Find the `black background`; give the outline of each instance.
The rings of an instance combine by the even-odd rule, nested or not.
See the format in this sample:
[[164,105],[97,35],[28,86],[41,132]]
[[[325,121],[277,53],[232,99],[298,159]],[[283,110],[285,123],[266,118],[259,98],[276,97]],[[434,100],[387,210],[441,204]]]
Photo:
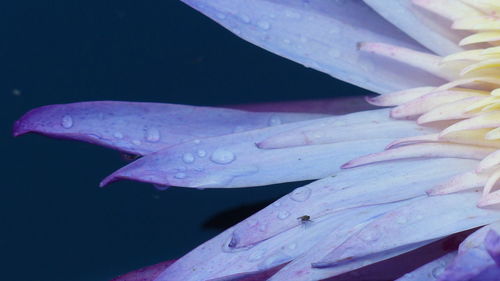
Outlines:
[[0,213],[1,280],[106,280],[133,269],[179,256],[262,207],[266,202],[285,194],[300,183],[232,190],[192,190],[176,188],[161,192],[146,184],[121,182],[104,189],[96,187],[102,178],[125,164],[116,152],[87,144],[50,139],[33,134],[13,139],[11,132],[12,123],[29,109],[48,104],[96,100],[117,100],[163,102],[199,105],[218,105],[305,99],[367,94],[363,90],[269,53],[240,39],[179,1],[169,0],[136,1],[132,0],[87,1],[63,0],[57,1],[18,0],[0,2],[0,44],[1,146],[3,159]]

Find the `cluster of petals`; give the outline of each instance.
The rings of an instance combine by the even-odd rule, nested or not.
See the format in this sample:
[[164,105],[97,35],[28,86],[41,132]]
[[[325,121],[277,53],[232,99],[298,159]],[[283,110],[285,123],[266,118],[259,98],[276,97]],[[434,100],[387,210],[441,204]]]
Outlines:
[[[355,98],[216,108],[166,104],[121,102],[88,102],[40,107],[25,114],[15,125],[14,135],[33,132],[55,137],[79,140],[101,145],[141,157],[105,178],[101,185],[123,179],[130,179],[154,184],[160,188],[175,186],[198,188],[237,188],[306,180],[317,180],[299,188],[203,244],[173,263],[166,263],[120,277],[115,280],[187,281],[210,280],[380,280],[384,279],[457,281],[476,280],[500,280],[500,188],[500,11],[499,0],[330,0],[182,0],[244,39],[277,54],[380,94],[366,99],[372,105],[389,108],[375,109]],[[442,249],[443,239],[451,235],[476,228],[480,228],[464,240],[457,251]],[[432,258],[420,262],[427,263],[416,269],[396,263],[413,253]]]

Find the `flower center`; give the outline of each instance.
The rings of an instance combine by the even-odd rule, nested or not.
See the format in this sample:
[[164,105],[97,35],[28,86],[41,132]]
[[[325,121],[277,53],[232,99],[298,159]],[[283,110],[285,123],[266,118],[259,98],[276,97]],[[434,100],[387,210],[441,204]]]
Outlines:
[[386,151],[362,157],[349,162],[346,166],[351,167],[386,160],[413,157],[445,157],[468,158],[480,160],[476,170],[456,176],[429,191],[431,195],[444,194],[461,191],[482,189],[483,195],[478,206],[483,207],[500,204],[500,36],[500,0],[467,0],[457,1],[450,6],[442,3],[451,1],[434,1],[414,0],[414,3],[452,21],[451,27],[456,30],[461,30],[471,33],[458,43],[469,50],[450,55],[443,58],[381,43],[362,43],[359,47],[361,51],[371,52],[397,60],[425,70],[449,81],[438,87],[420,87],[367,99],[371,103],[381,106],[397,106],[391,110],[391,117],[398,119],[414,119],[419,125],[436,127],[442,131],[438,134],[422,135],[398,140],[389,145]]

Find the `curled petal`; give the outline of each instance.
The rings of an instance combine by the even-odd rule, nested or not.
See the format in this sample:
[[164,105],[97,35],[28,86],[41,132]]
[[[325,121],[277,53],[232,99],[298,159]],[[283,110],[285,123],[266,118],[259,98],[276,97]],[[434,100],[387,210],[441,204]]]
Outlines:
[[476,92],[460,91],[452,91],[438,91],[427,94],[411,101],[400,105],[395,108],[391,111],[391,117],[396,118],[402,118],[414,116],[422,114],[427,112],[441,105],[447,104],[471,97],[483,97],[485,96]]
[[444,272],[438,278],[439,281],[464,281],[468,280],[479,281],[493,281],[498,280],[498,275],[495,276],[493,273],[500,274],[500,267],[495,262],[495,254],[491,255],[489,249],[497,246],[497,241],[498,235],[496,231],[500,230],[500,224],[494,223],[478,230],[465,239],[460,245],[458,254],[450,264],[446,268]]
[[420,97],[431,92],[436,88],[433,87],[416,87],[418,88],[413,88],[395,92],[390,93],[373,97],[366,98],[367,102],[374,105],[379,106],[394,106],[402,104],[410,101]]
[[[410,48],[419,51],[426,51],[420,45],[386,21],[361,1],[323,1],[319,0],[297,1],[280,1],[258,0],[254,1],[234,0],[183,0],[188,4],[230,30],[237,35],[265,49],[348,82],[379,93],[385,93],[421,85],[437,85],[441,80],[408,66],[382,58],[359,52],[355,47],[359,41],[381,42]],[[409,75],[399,75],[403,71]]]
[[368,155],[352,160],[344,164],[341,168],[351,168],[377,162],[401,159],[410,158],[423,158],[446,157],[470,159],[481,159],[495,150],[493,148],[489,148],[477,146],[453,144],[449,143],[418,143],[411,145],[398,147],[381,152]]
[[14,135],[18,135],[33,132],[54,137],[80,140],[108,147],[129,153],[143,155],[180,143],[201,138],[230,134],[235,132],[255,129],[279,124],[306,120],[326,116],[321,114],[277,113],[256,113],[229,109],[153,103],[102,101],[104,102],[86,102],[58,105],[45,106],[29,111],[16,122],[14,128]]

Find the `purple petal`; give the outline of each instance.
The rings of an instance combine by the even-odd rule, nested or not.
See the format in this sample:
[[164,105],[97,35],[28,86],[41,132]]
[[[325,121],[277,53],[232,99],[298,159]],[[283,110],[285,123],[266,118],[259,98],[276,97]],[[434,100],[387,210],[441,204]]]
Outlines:
[[500,230],[500,223],[494,223],[478,230],[465,239],[461,244],[457,255],[453,261],[439,277],[439,281],[450,281],[489,280],[499,280],[497,279],[490,279],[490,275],[494,272],[500,272],[500,268],[495,262],[494,258],[495,254],[488,252],[498,246],[498,236],[495,230]]
[[413,203],[387,214],[376,220],[320,261],[324,265],[333,266],[348,257],[355,259],[411,244],[438,238],[500,220],[500,213],[496,210],[480,209],[475,206],[480,194],[473,192],[431,197],[425,197]]
[[[249,246],[274,236],[296,226],[298,217],[308,215],[313,220],[320,217],[344,210],[359,207],[393,202],[416,197],[425,194],[426,189],[439,183],[453,175],[472,168],[478,165],[476,161],[457,159],[430,159],[426,160],[412,160],[393,162],[367,166],[349,170],[343,170],[334,177],[329,177],[300,188],[250,217],[249,220],[257,220],[257,224],[240,224],[234,227],[233,238],[233,248]],[[309,198],[302,202],[295,200],[294,196],[300,195],[303,190],[310,190]],[[428,174],[429,169],[434,171],[433,175]]]
[[485,246],[488,253],[498,266],[500,266],[500,235],[494,230],[490,230],[487,235],[485,239]]
[[[344,139],[340,142],[323,145],[309,146],[267,150],[258,148],[255,144],[268,137],[286,131],[311,124],[316,121],[310,120],[218,137],[206,138],[199,142],[193,142],[183,143],[144,157],[115,172],[103,181],[103,185],[120,179],[129,179],[163,185],[203,188],[212,187],[241,187],[265,185],[277,183],[321,178],[331,175],[337,171],[341,164],[355,157],[383,149],[392,139],[387,139],[382,131],[378,137],[372,135],[368,138],[363,138],[363,132],[354,130],[348,139]],[[349,114],[344,116],[323,118],[315,122],[329,122],[346,125],[361,126],[367,122],[376,121],[387,119],[387,109]],[[407,122],[408,128],[401,137],[423,133],[420,128],[415,130],[412,122]],[[191,156],[187,162],[186,155]]]
[[[160,275],[156,281],[173,280],[188,281],[214,279],[229,276],[243,276],[252,275],[291,261],[310,249],[315,245],[323,242],[325,237],[333,235],[337,236],[337,243],[341,243],[355,231],[355,226],[370,220],[375,217],[404,204],[404,202],[397,203],[366,207],[340,213],[318,219],[307,225],[303,225],[298,222],[294,228],[280,235],[269,239],[249,248],[234,250],[229,247],[231,236],[232,228],[200,246],[180,259]],[[238,224],[253,223],[250,219]]]
[[436,15],[430,13],[413,4],[411,0],[386,1],[372,0],[362,0],[366,3],[379,14],[424,46],[438,54],[443,56],[462,51],[464,50],[458,46],[458,42],[463,38],[463,32],[456,31],[451,29],[451,22],[445,20]]
[[[358,52],[356,45],[363,41],[380,42],[410,48],[419,51],[426,51],[420,45],[386,21],[361,1],[326,1],[318,0],[296,1],[260,0],[249,1],[241,0],[184,0],[182,1],[203,13],[244,39],[267,50],[310,67],[327,73],[342,80],[379,93],[385,93],[422,85],[438,85],[441,80],[408,66],[387,59]],[[407,75],[400,75],[403,71]]]
[[103,101],[105,102],[87,102],[58,105],[50,105],[34,109],[27,113],[16,122],[14,128],[14,135],[18,135],[33,132],[54,137],[80,140],[108,147],[129,153],[144,155],[180,143],[208,137],[230,134],[239,131],[251,130],[279,124],[312,119],[326,116],[319,114],[284,113],[259,113],[220,108],[200,107],[170,104],[126,102]]

